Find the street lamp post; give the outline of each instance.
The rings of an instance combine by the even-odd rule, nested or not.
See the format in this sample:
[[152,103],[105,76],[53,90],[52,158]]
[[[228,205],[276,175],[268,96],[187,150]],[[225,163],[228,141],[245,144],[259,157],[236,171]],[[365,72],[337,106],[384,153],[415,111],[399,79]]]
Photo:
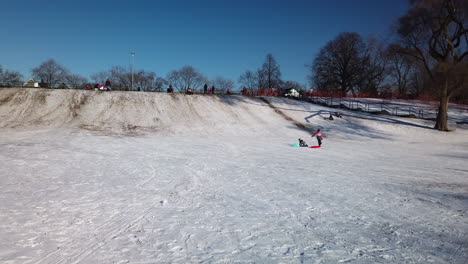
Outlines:
[[132,77],[131,84],[131,90],[134,91],[134,58],[135,52],[131,52],[132,58],[132,71],[131,75],[132,73],[131,79]]

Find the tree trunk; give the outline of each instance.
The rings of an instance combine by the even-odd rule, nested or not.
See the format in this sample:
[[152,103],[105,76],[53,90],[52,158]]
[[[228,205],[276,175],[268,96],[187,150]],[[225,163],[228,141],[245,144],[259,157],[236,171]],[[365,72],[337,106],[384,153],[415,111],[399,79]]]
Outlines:
[[437,117],[435,126],[434,128],[440,131],[448,131],[448,109],[449,97],[447,93],[447,79],[444,86],[444,87],[441,88],[441,92],[439,101],[439,105]]

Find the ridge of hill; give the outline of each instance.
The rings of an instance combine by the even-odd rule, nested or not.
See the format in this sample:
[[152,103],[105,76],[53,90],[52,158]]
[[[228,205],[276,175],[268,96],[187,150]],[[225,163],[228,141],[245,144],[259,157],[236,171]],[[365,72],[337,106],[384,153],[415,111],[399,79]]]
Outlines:
[[[417,138],[423,136],[435,137],[440,132],[433,130],[433,121],[372,114],[331,108],[302,101],[276,97],[247,97],[235,95],[190,95],[174,93],[150,93],[115,91],[109,92],[76,90],[26,89],[22,88],[0,88],[0,129],[27,129],[76,128],[106,135],[136,135],[144,133],[171,135],[209,136],[213,135],[238,136],[282,136],[286,135],[305,136],[320,128],[325,132],[325,137],[330,136],[344,138],[362,137],[373,138],[412,137]],[[344,118],[336,118],[332,121],[328,120],[329,114],[335,111],[339,111],[344,114]],[[458,124],[451,122],[451,129],[462,128],[461,132],[465,137],[466,124]],[[468,120],[468,114],[458,112],[453,114],[459,120]]]

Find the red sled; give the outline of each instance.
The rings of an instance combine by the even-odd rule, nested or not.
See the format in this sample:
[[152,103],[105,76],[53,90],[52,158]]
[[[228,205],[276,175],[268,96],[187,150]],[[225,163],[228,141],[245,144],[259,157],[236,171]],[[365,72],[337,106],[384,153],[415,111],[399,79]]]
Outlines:
[[321,146],[312,146],[309,148],[321,148]]

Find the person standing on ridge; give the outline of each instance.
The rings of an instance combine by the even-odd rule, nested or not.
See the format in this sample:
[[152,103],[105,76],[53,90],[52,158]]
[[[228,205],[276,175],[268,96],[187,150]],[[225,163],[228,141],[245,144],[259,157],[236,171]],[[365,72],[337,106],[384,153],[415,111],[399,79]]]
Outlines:
[[107,91],[111,91],[111,83],[109,79],[107,79],[105,83],[105,87]]
[[323,136],[319,128],[316,133],[311,136],[312,137],[316,136],[315,137],[317,138],[319,148],[321,146],[323,138]]
[[211,89],[212,94],[215,94],[215,89],[214,84]]
[[170,84],[168,89],[167,87],[167,93],[173,93],[173,86],[171,85]]
[[203,90],[203,93],[206,94],[207,94],[208,85],[205,83]]

